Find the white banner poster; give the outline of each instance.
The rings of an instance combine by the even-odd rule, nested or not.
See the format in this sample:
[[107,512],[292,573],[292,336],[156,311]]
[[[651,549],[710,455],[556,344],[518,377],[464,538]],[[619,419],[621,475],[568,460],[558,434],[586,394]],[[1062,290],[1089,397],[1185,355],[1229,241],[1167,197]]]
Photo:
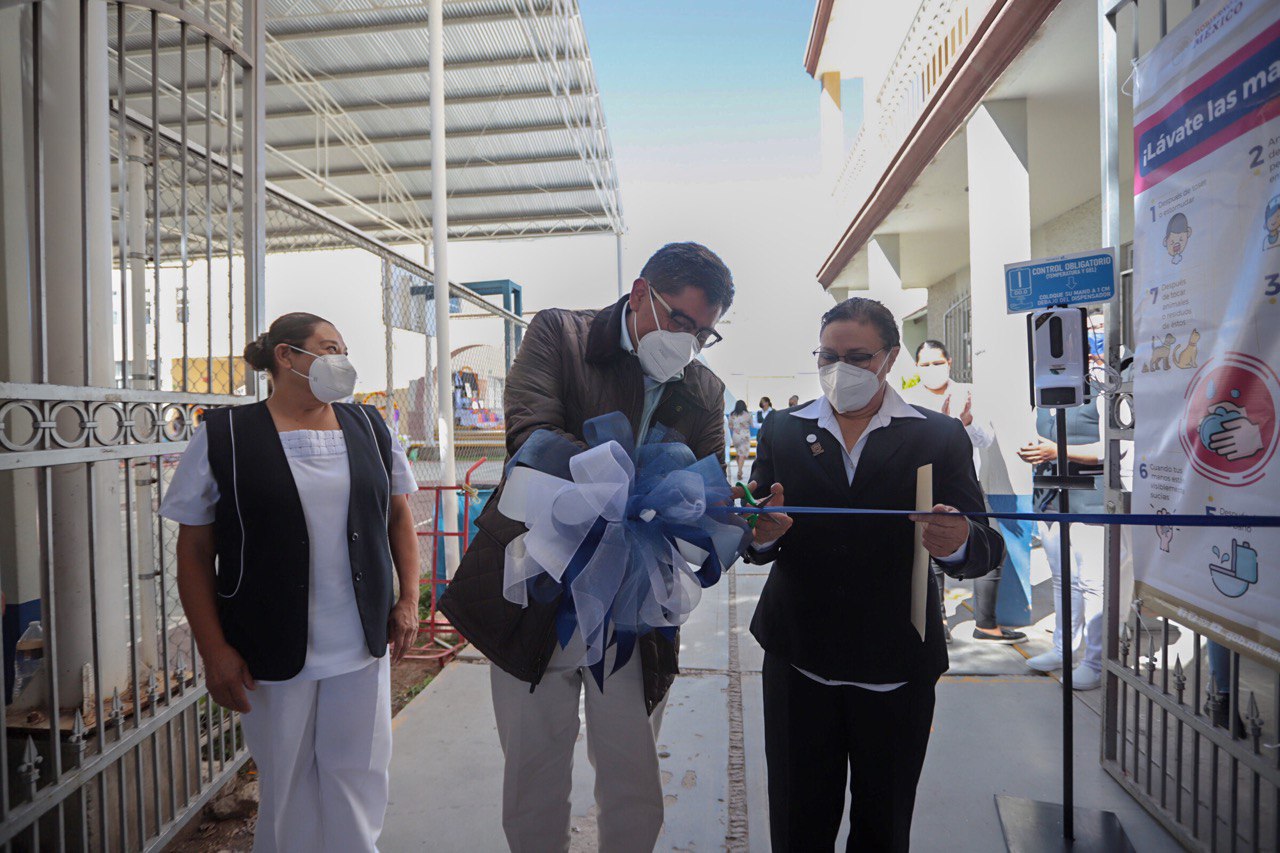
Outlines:
[[[1280,75],[1280,4],[1267,0],[1219,0],[1202,4],[1137,66],[1135,87],[1134,374],[1136,430],[1133,512],[1236,515],[1280,513],[1277,407],[1280,403]],[[1183,528],[1176,526],[1134,529],[1136,594],[1158,609],[1237,648],[1280,663],[1280,530],[1239,527]]]

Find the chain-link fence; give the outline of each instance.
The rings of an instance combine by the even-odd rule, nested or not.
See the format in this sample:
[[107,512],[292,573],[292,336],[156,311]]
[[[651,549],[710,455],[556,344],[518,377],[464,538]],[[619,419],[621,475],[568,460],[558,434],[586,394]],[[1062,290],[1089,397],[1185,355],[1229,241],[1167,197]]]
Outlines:
[[[331,317],[345,337],[359,373],[355,400],[376,406],[406,449],[421,485],[440,482],[440,424],[437,388],[435,283],[430,272],[397,250],[373,240],[281,191],[267,192],[268,249],[266,295],[268,317],[285,310],[310,310]],[[496,484],[504,454],[502,397],[507,371],[525,323],[497,304],[458,285],[449,286],[452,354],[448,367],[453,391],[450,405],[454,428],[458,482],[481,458],[488,461],[472,475],[474,483]]]
[[[306,310],[331,319],[345,337],[359,372],[355,401],[375,406],[405,447],[420,485],[440,483],[440,442],[436,375],[434,281],[427,268],[279,190],[267,191],[267,251],[263,325],[285,311]],[[225,217],[227,193],[237,198],[240,177],[233,172],[230,184],[220,160],[190,151],[184,166],[177,145],[161,139],[157,169],[148,170],[147,188],[155,175],[163,258],[147,290],[148,376],[156,376],[158,389],[228,394],[245,392],[243,259],[225,254],[226,245],[239,242],[238,216]],[[450,288],[452,406],[457,483],[471,473],[471,482],[482,488],[496,484],[505,458],[503,396],[507,371],[523,333],[524,322],[487,299],[455,285]],[[172,576],[154,610],[164,614],[172,638],[185,640],[185,619]],[[155,516],[154,545],[163,566],[176,567],[177,525]],[[172,455],[138,477],[160,479],[153,510],[172,477],[180,456]],[[411,500],[420,528],[429,525],[435,511],[430,491]],[[184,256],[180,215],[184,185],[188,210],[216,212],[188,216]],[[223,246],[222,255],[213,254],[211,246]]]
[[[153,137],[145,120],[130,121],[121,147],[117,128],[112,129],[113,198],[118,217],[122,182],[128,197],[144,204],[145,218],[130,243],[149,248],[122,262],[117,250],[114,281],[116,373],[119,383],[165,391],[223,395],[245,394],[248,368],[240,355],[247,341],[240,172],[227,166],[226,146],[213,151],[181,142],[163,130]],[[440,426],[436,375],[434,282],[429,269],[280,190],[267,190],[267,250],[263,326],[285,311],[304,310],[330,318],[345,336],[360,374],[354,399],[376,407],[406,449],[420,485],[440,483]],[[502,400],[507,370],[523,334],[524,322],[488,299],[456,285],[450,287],[452,410],[458,483],[468,476],[480,488],[496,484],[505,456]],[[155,649],[164,641],[189,650],[190,639],[175,580],[177,525],[158,516],[158,506],[181,457],[176,454],[134,461],[132,469],[138,499],[141,620],[139,638],[144,649]],[[425,491],[411,500],[420,527],[429,526],[434,513],[433,493]],[[114,152],[129,151],[123,171]]]
[[[359,375],[354,399],[376,407],[405,448],[420,487],[441,483],[440,411],[437,381],[435,282],[430,272],[390,247],[373,240],[281,192],[269,191],[267,198],[268,247],[266,297],[268,318],[286,310],[309,310],[332,319],[346,339]],[[453,285],[449,293],[451,353],[449,368],[452,392],[449,408],[454,430],[455,482],[469,481],[482,489],[497,484],[505,457],[503,394],[508,369],[524,330],[524,321],[469,290]],[[420,533],[434,533],[436,491],[425,490],[411,497],[410,504]],[[433,538],[425,534],[420,540],[424,573],[433,565]]]

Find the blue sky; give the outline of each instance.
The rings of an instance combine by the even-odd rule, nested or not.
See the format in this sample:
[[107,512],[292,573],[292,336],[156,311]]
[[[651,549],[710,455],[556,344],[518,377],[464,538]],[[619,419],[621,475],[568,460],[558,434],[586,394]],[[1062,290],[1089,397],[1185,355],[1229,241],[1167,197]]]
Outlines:
[[[721,324],[726,343],[707,352],[707,359],[737,397],[812,395],[819,393],[811,355],[819,316],[832,302],[815,281],[815,273],[828,249],[819,212],[826,210],[830,189],[819,181],[819,85],[804,70],[803,59],[813,8],[810,0],[581,0],[581,10],[618,168],[627,233],[622,237],[623,267],[628,287],[650,254],[667,241],[700,241],[719,253],[733,272],[738,297]],[[456,244],[450,249],[451,277],[459,281],[512,278],[524,286],[526,312],[549,307],[600,308],[617,298],[615,239],[610,235]]]
[[582,0],[581,9],[613,144],[623,173],[625,193],[628,166],[654,157],[669,160],[673,147],[689,153],[728,148],[744,163],[766,157],[789,169],[816,169],[818,120],[816,83],[801,65],[813,8],[807,0],[648,0],[641,2]]

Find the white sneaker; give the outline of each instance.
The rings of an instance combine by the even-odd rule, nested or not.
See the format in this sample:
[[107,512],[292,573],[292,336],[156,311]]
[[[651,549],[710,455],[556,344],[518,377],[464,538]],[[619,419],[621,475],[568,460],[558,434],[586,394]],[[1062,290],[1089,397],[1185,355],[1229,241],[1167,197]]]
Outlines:
[[1072,686],[1074,690],[1091,690],[1096,689],[1100,686],[1101,680],[1101,672],[1083,664],[1072,669]]
[[1026,662],[1029,667],[1040,672],[1051,672],[1060,669],[1063,664],[1063,659],[1061,654],[1055,651],[1049,651],[1033,657],[1029,658]]

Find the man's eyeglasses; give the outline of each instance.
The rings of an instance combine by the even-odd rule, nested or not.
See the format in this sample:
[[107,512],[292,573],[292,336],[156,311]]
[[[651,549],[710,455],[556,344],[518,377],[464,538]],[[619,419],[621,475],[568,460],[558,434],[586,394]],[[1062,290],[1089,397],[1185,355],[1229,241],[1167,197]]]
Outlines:
[[872,353],[854,352],[848,352],[842,356],[830,350],[819,348],[812,352],[820,366],[827,366],[840,361],[855,367],[866,367],[879,353],[884,352],[886,348],[882,348]]
[[696,321],[686,313],[672,307],[651,285],[648,291],[667,312],[670,318],[671,326],[671,331],[682,333],[693,334],[698,344],[701,349],[709,348],[722,341],[722,337],[714,328],[699,328]]

